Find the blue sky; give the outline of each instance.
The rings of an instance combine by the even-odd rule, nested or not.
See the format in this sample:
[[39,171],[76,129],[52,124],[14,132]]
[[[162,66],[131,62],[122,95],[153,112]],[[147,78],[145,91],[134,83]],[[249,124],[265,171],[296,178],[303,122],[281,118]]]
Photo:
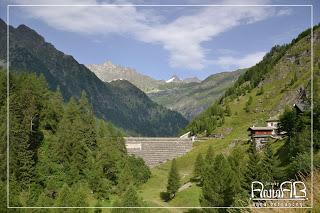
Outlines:
[[[175,74],[182,78],[197,76],[198,78],[203,79],[209,75],[223,71],[228,71],[251,66],[258,62],[269,49],[276,44],[288,43],[302,31],[310,26],[310,7],[293,7],[289,6],[281,7],[230,7],[140,7],[136,6],[124,7],[76,7],[72,6],[54,7],[43,6],[41,7],[10,7],[10,24],[16,27],[21,24],[25,24],[35,30],[58,49],[73,56],[79,62],[85,64],[99,64],[109,60],[116,64],[134,68],[141,73],[146,74],[157,79],[166,79]],[[0,17],[6,21],[6,4],[81,4],[90,5],[111,3],[108,1],[84,0],[70,0],[66,1],[58,0],[43,1],[39,0],[18,0],[2,2],[0,13]],[[314,24],[319,23],[319,1],[285,1],[251,0],[240,2],[242,4],[314,4]],[[240,4],[239,1],[183,1],[183,4]],[[135,4],[182,4],[181,1],[135,1]],[[130,2],[121,1],[122,5]]]

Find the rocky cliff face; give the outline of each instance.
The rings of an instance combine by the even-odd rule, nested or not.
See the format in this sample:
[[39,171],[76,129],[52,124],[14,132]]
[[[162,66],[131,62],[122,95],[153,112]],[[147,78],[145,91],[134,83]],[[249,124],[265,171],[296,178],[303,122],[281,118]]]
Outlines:
[[[122,128],[129,134],[153,136],[169,136],[176,135],[179,130],[188,123],[179,113],[171,111],[153,102],[138,89],[134,86],[121,81],[114,85],[101,81],[98,77],[85,66],[77,62],[73,57],[58,50],[35,31],[24,25],[21,25],[16,28],[10,27],[10,71],[23,72],[30,72],[38,74],[43,74],[48,82],[49,88],[53,90],[59,87],[64,99],[68,100],[71,96],[80,97],[82,90],[86,92],[89,99],[97,116],[113,123],[117,126]],[[6,62],[6,33],[7,27],[6,23],[0,20],[0,59]],[[129,90],[123,89],[129,86],[134,89]],[[133,102],[132,100],[138,100]]]

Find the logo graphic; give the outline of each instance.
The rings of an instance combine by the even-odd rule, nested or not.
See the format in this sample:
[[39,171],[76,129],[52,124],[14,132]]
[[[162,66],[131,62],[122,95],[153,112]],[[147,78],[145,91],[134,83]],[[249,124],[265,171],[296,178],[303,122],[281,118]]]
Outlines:
[[251,194],[250,199],[254,202],[255,206],[267,206],[268,203],[271,206],[277,206],[294,207],[303,206],[303,201],[308,200],[307,195],[307,188],[303,181],[285,181],[280,184],[278,183],[268,183],[264,184],[258,181],[253,181],[251,184]]

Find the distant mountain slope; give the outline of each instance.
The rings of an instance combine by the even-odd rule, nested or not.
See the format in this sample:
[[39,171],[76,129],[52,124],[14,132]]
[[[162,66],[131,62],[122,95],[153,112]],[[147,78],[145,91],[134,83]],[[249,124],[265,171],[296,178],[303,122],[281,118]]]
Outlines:
[[[178,113],[169,110],[154,103],[145,95],[140,90],[124,81],[120,81],[112,84],[102,82],[99,78],[86,67],[76,61],[73,57],[58,50],[51,44],[46,42],[38,33],[23,24],[16,28],[10,27],[10,71],[14,70],[19,71],[34,72],[38,74],[43,74],[48,82],[49,88],[53,90],[59,87],[65,100],[67,100],[72,96],[79,97],[82,91],[86,92],[89,100],[93,106],[94,111],[97,116],[111,122],[117,126],[123,128],[129,134],[135,134],[149,136],[172,136],[177,134],[180,129],[184,127],[187,123],[186,119]],[[5,22],[0,19],[0,60],[6,60],[6,34],[7,26]]]
[[217,99],[224,94],[225,90],[232,85],[243,71],[244,70],[239,70],[232,72],[225,72],[212,75],[207,78],[201,82],[192,82],[184,84],[172,83],[165,85],[160,86],[158,91],[147,93],[150,98],[154,101],[171,109],[179,112],[183,115],[188,119],[191,119],[203,111]]
[[170,88],[193,82],[202,82],[198,78],[194,77],[184,79],[180,79],[177,75],[174,75],[169,79],[165,81],[163,80],[157,80],[149,76],[140,73],[133,68],[128,67],[124,67],[120,65],[114,65],[111,61],[107,61],[101,64],[91,64],[85,65],[94,73],[95,73],[98,78],[105,82],[110,82],[116,80],[126,80],[130,82],[146,93],[151,92],[157,91],[162,88],[170,87]]
[[[224,134],[225,129],[236,129],[242,128],[241,133],[246,136],[246,130],[249,126],[256,125],[265,125],[265,120],[272,116],[276,116],[282,113],[286,107],[291,107],[296,103],[310,103],[311,99],[311,69],[310,64],[311,60],[310,29],[303,32],[289,44],[275,46],[266,54],[261,62],[250,68],[240,76],[233,86],[228,89],[222,98],[197,117],[188,125],[187,130],[191,130],[194,134],[209,135],[220,131]],[[319,76],[320,40],[320,30],[318,25],[314,30],[314,76]],[[314,88],[318,91],[316,82]],[[314,93],[316,98],[318,93]]]
[[101,64],[92,64],[86,65],[90,70],[96,74],[98,78],[105,82],[109,82],[115,80],[124,79],[122,80],[127,80],[135,85],[140,89],[146,92],[152,90],[156,89],[159,85],[164,83],[164,81],[162,81],[156,80],[148,76],[138,73],[135,69],[127,67],[123,67],[119,65],[115,65],[110,61],[106,61],[105,63]]

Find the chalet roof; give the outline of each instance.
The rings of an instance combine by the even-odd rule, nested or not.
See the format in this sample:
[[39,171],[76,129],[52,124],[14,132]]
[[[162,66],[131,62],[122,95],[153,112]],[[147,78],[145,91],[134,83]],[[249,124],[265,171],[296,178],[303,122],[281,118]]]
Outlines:
[[257,131],[257,130],[266,131],[271,131],[275,129],[274,127],[259,127],[251,126],[253,127],[249,127],[248,130],[252,130]]

